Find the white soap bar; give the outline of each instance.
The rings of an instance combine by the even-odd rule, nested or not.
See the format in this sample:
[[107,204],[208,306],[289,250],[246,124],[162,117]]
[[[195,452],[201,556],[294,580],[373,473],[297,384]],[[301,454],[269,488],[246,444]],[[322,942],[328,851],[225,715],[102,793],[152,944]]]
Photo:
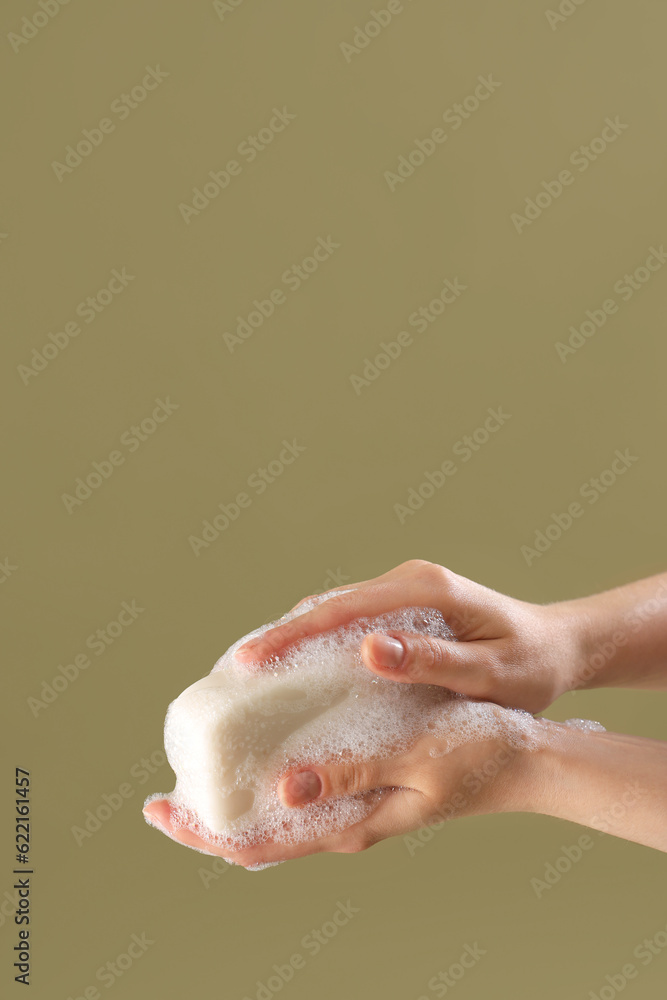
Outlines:
[[[509,726],[493,706],[472,701],[436,686],[401,684],[377,676],[364,666],[359,650],[364,634],[389,631],[424,633],[455,641],[440,613],[434,609],[406,608],[372,619],[360,619],[347,626],[305,639],[264,664],[240,664],[233,656],[238,645],[276,625],[272,622],[238,640],[221,658],[208,676],[189,686],[169,707],[165,724],[165,750],[177,778],[175,790],[168,797],[175,814],[175,825],[185,825],[211,844],[236,850],[268,839],[288,843],[302,842],[351,826],[373,811],[382,792],[315,802],[295,809],[284,807],[275,791],[279,780],[288,770],[314,764],[387,757],[403,752],[426,732],[441,739],[439,752],[448,751],[464,743],[502,736],[512,745],[526,739],[533,718],[526,713],[515,713]],[[320,601],[321,597],[299,608],[299,615]]]

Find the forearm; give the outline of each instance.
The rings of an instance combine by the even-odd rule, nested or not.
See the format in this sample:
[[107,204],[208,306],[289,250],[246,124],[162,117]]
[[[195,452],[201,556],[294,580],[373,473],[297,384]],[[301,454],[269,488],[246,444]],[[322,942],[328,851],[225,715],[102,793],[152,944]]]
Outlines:
[[606,592],[552,606],[570,624],[577,637],[578,659],[573,666],[569,686],[571,690],[613,686],[667,691],[667,572]]
[[667,743],[654,740],[604,732],[585,732],[543,719],[539,749],[526,752],[523,756],[523,771],[504,805],[504,811],[530,811],[563,819],[667,852]]

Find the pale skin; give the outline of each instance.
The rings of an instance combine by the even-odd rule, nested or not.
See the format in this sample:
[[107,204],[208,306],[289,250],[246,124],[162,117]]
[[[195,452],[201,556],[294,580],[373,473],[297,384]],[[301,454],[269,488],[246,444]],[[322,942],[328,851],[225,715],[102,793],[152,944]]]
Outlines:
[[[530,604],[501,594],[424,560],[411,560],[374,579],[334,589],[325,602],[238,648],[238,661],[258,664],[308,636],[406,606],[438,608],[459,641],[454,642],[396,632],[367,635],[360,648],[365,668],[394,682],[439,685],[472,698],[494,703],[498,714],[511,723],[509,707],[540,713],[567,691],[604,687],[667,691],[667,572],[596,595],[547,605]],[[156,800],[146,807],[147,818],[175,840],[247,866],[323,852],[357,852],[382,840],[459,816],[500,812],[535,812],[568,820],[667,852],[667,743],[613,733],[580,731],[543,719],[536,721],[533,747],[508,748],[500,739],[468,744],[435,758],[428,751],[439,748],[437,738],[423,737],[401,756],[378,760],[299,769],[282,777],[277,790],[285,805],[296,809],[306,801],[386,789],[370,817],[337,834],[294,846],[268,842],[240,852],[218,850],[186,829],[173,829],[168,800]]]

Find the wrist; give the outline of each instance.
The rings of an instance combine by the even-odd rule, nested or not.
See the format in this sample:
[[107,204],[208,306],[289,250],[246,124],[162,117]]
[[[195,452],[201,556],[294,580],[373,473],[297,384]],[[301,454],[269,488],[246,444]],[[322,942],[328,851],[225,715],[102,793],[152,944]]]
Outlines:
[[575,648],[568,678],[569,690],[593,689],[605,686],[642,688],[657,690],[665,690],[665,663],[667,659],[667,573],[595,595],[551,606],[555,615],[572,630]]
[[663,781],[667,763],[667,743],[608,732],[581,730],[540,718],[534,749],[519,754],[520,768],[500,811],[530,812],[550,816],[662,850],[667,852],[667,792]]
[[476,779],[483,781],[483,791],[475,797],[475,801],[470,803],[467,813],[486,814],[509,812],[537,812],[542,801],[544,789],[548,784],[546,777],[552,766],[553,749],[543,731],[543,719],[534,719],[534,733],[518,746],[513,746],[500,739],[480,744],[475,767],[471,774],[470,784]]
[[498,789],[498,794],[493,812],[526,812],[553,815],[566,766],[565,757],[568,736],[572,731],[561,724],[542,718],[536,718],[531,741],[513,752],[512,766],[507,769],[507,779]]
[[585,689],[591,686],[600,686],[604,684],[604,670],[608,659],[599,651],[605,647],[606,637],[610,627],[602,618],[595,596],[561,602],[547,607],[557,623],[559,662],[558,666],[560,686],[559,694]]

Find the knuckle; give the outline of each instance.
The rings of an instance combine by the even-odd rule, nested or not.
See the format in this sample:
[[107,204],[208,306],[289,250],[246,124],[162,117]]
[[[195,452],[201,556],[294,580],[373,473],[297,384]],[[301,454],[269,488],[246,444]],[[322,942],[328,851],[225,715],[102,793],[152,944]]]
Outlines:
[[401,568],[405,568],[407,570],[420,571],[431,565],[427,560],[417,558],[415,559],[408,560],[401,564]]
[[454,609],[449,611],[446,616],[446,624],[455,637],[461,637],[470,634],[473,630],[475,624],[475,620],[469,609],[464,605],[457,605]]
[[444,566],[422,559],[412,559],[401,564],[400,568],[415,575],[420,580],[427,584],[434,585],[439,587],[450,586],[453,580],[454,574]]
[[429,576],[439,588],[450,588],[452,581],[452,572],[446,567],[439,564],[430,564]]
[[314,599],[314,595],[310,595],[303,598],[296,603],[290,610],[287,614],[293,614],[309,602]]
[[478,678],[477,685],[479,688],[479,696],[488,699],[493,699],[502,686],[501,681],[503,670],[502,665],[497,656],[487,655],[480,659],[478,670]]
[[452,574],[446,567],[426,560],[413,560],[413,567],[418,577],[427,584],[439,587],[447,586],[451,580]]
[[297,638],[298,634],[297,628],[290,621],[276,627],[276,629],[266,633],[266,641],[273,643],[277,638],[285,645],[289,645]]
[[337,595],[327,599],[320,604],[312,613],[317,615],[317,620],[323,630],[336,626],[339,622],[339,617],[342,611],[348,607],[349,603],[346,595]]
[[327,609],[339,609],[347,606],[354,592],[345,592],[343,593],[332,591],[330,596],[323,603],[323,613],[325,613]]
[[446,657],[443,645],[438,641],[426,636],[417,636],[410,644],[407,658],[406,669],[408,674],[416,679],[427,679],[441,670],[445,665]]
[[329,794],[340,795],[352,795],[364,789],[363,770],[358,764],[346,764],[335,772],[328,783],[330,785]]
[[418,580],[430,585],[437,578],[439,566],[431,561],[418,559],[413,561],[413,570]]
[[[309,625],[317,625],[317,631],[325,631],[338,625],[340,613],[346,606],[346,596],[336,596],[317,602],[315,606],[303,611],[301,615],[296,615],[294,620],[279,625],[281,641],[285,644],[292,643],[303,636],[303,629]],[[313,600],[307,597],[306,601]]]

